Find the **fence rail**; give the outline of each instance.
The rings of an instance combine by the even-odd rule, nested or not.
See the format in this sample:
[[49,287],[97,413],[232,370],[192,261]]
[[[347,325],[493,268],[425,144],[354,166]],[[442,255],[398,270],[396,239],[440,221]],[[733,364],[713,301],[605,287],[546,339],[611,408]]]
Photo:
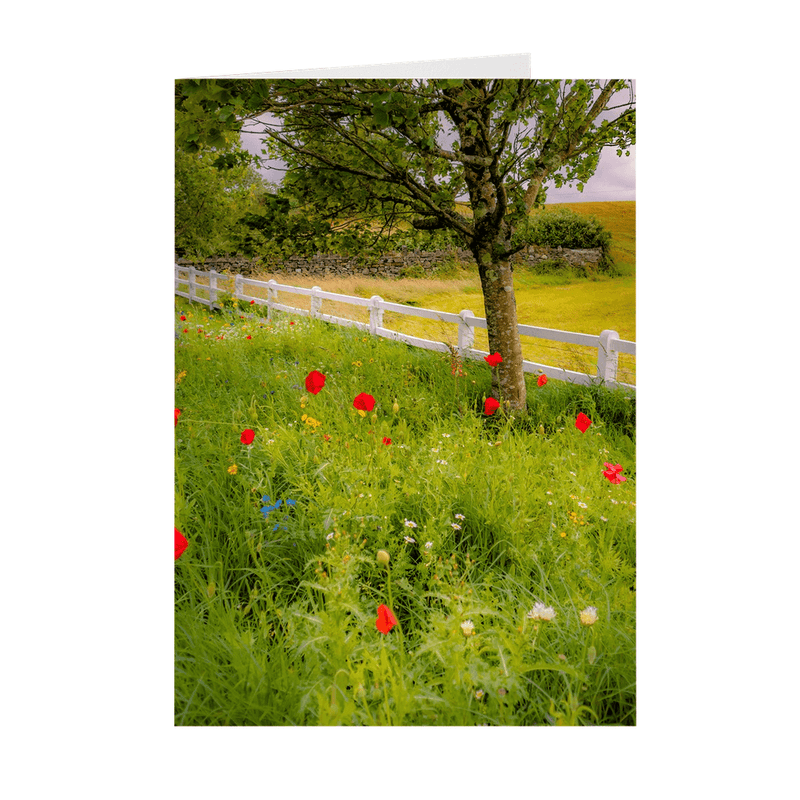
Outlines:
[[[408,345],[446,353],[450,352],[449,345],[385,328],[383,322],[384,311],[458,325],[457,349],[461,358],[479,360],[489,353],[473,348],[476,328],[487,329],[486,320],[465,309],[458,314],[413,307],[385,301],[376,294],[369,299],[327,292],[316,286],[310,289],[277,283],[274,279],[266,282],[238,275],[230,276],[211,271],[201,272],[190,266],[180,266],[175,264],[175,295],[215,308],[222,308],[217,302],[220,280],[232,282],[232,295],[237,299],[267,307],[269,321],[275,311],[307,316],[337,325],[349,326]],[[545,374],[548,378],[580,384],[603,383],[607,385],[635,390],[635,385],[617,381],[618,354],[636,355],[636,342],[621,340],[615,330],[604,330],[599,336],[519,324],[518,331],[521,336],[595,348],[597,352],[597,371],[594,375],[524,360],[523,372]],[[322,300],[368,308],[369,323],[322,313]],[[278,291],[310,297],[310,310],[278,303]],[[267,297],[250,296],[244,292],[247,287],[267,288]],[[208,297],[197,296],[198,288],[207,293]],[[199,283],[198,279],[207,279],[207,283]],[[186,292],[179,289],[186,284]]]

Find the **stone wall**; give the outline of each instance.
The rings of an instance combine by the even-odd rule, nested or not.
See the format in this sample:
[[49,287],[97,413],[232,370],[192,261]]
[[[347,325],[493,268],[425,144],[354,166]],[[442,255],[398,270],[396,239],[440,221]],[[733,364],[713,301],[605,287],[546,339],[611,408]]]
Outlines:
[[[387,253],[364,264],[351,257],[319,253],[310,257],[294,256],[281,262],[260,263],[243,257],[225,256],[210,258],[200,262],[179,258],[175,262],[182,266],[194,265],[198,269],[205,271],[227,272],[252,277],[268,273],[282,273],[288,275],[316,276],[359,275],[399,278],[408,275],[431,273],[439,266],[455,260],[465,265],[476,266],[472,255],[468,250],[455,249],[448,251],[415,251],[405,250]],[[560,259],[591,272],[597,272],[601,256],[601,249],[574,249],[531,246],[513,256],[513,262],[532,264],[550,259]]]

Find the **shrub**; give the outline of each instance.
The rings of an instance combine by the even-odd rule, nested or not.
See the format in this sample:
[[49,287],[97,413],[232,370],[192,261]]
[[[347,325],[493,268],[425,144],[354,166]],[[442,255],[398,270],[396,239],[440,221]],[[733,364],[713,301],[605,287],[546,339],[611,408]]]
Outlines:
[[612,236],[595,217],[578,214],[568,209],[559,209],[554,211],[544,211],[531,216],[526,225],[521,225],[515,235],[517,241],[539,246],[579,249],[599,248],[602,254],[599,266],[600,271],[608,272],[613,269],[614,263],[610,253]]

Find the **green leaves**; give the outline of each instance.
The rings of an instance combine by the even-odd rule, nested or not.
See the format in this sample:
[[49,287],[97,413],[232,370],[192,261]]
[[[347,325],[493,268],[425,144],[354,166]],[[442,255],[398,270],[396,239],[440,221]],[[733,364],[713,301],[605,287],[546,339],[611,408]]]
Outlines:
[[258,194],[264,191],[261,180],[252,167],[250,155],[240,148],[228,146],[225,135],[220,133],[211,140],[218,140],[221,151],[209,150],[196,143],[194,147],[176,151],[175,164],[175,245],[177,253],[200,257],[236,250],[247,229],[241,224],[243,216],[256,209]]
[[559,246],[570,248],[599,248],[606,250],[610,247],[611,235],[596,218],[582,214],[578,214],[568,209],[559,209],[555,211],[545,211],[531,216],[526,222],[519,225],[516,234],[519,241],[524,241],[529,244],[554,247]]
[[384,127],[388,127],[390,123],[390,119],[389,115],[383,106],[376,106],[373,110],[373,119],[375,126],[380,128]]
[[436,82],[443,89],[451,89],[456,88],[464,84],[464,79],[441,79]]
[[[262,129],[268,155],[286,162],[288,169],[282,188],[295,205],[322,219],[368,219],[381,223],[388,232],[400,221],[427,220],[450,229],[469,246],[477,247],[474,237],[479,229],[484,251],[502,252],[507,241],[525,239],[528,211],[545,200],[544,185],[551,179],[557,186],[575,181],[581,191],[596,171],[601,148],[612,145],[620,155],[635,141],[634,100],[624,81],[572,80],[502,80],[449,78],[425,80],[372,79],[212,80],[181,80],[176,82],[176,141],[186,152],[200,152],[205,147],[224,149],[245,118],[271,113],[271,122]],[[455,197],[467,194],[472,198],[471,219],[456,211]],[[604,113],[605,107],[622,110]]]
[[[372,109],[372,120],[376,128],[385,128],[390,126],[401,127],[419,120],[419,110],[413,97],[398,91],[391,92],[387,91],[373,94],[370,98]],[[352,113],[357,113],[358,109],[351,105]]]

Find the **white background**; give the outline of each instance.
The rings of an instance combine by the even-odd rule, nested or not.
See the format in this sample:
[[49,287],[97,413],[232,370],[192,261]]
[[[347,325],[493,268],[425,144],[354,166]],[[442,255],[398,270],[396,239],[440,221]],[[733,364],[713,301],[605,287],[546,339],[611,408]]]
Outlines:
[[[646,12],[579,2],[542,11],[534,4],[339,3],[316,6],[203,2],[126,6],[80,3],[6,10],[3,117],[5,414],[3,550],[5,783],[14,799],[75,795],[85,798],[339,796],[642,798],[786,797],[796,714],[795,599],[797,552],[794,363],[784,349],[794,331],[797,261],[772,247],[793,237],[797,170],[790,152],[789,30],[777,3],[760,4],[758,18],[683,2]],[[636,77],[638,109],[637,209],[638,557],[638,726],[630,729],[437,729],[383,730],[174,729],[172,711],[172,388],[172,90],[177,77],[449,58],[530,52],[533,76]]]

